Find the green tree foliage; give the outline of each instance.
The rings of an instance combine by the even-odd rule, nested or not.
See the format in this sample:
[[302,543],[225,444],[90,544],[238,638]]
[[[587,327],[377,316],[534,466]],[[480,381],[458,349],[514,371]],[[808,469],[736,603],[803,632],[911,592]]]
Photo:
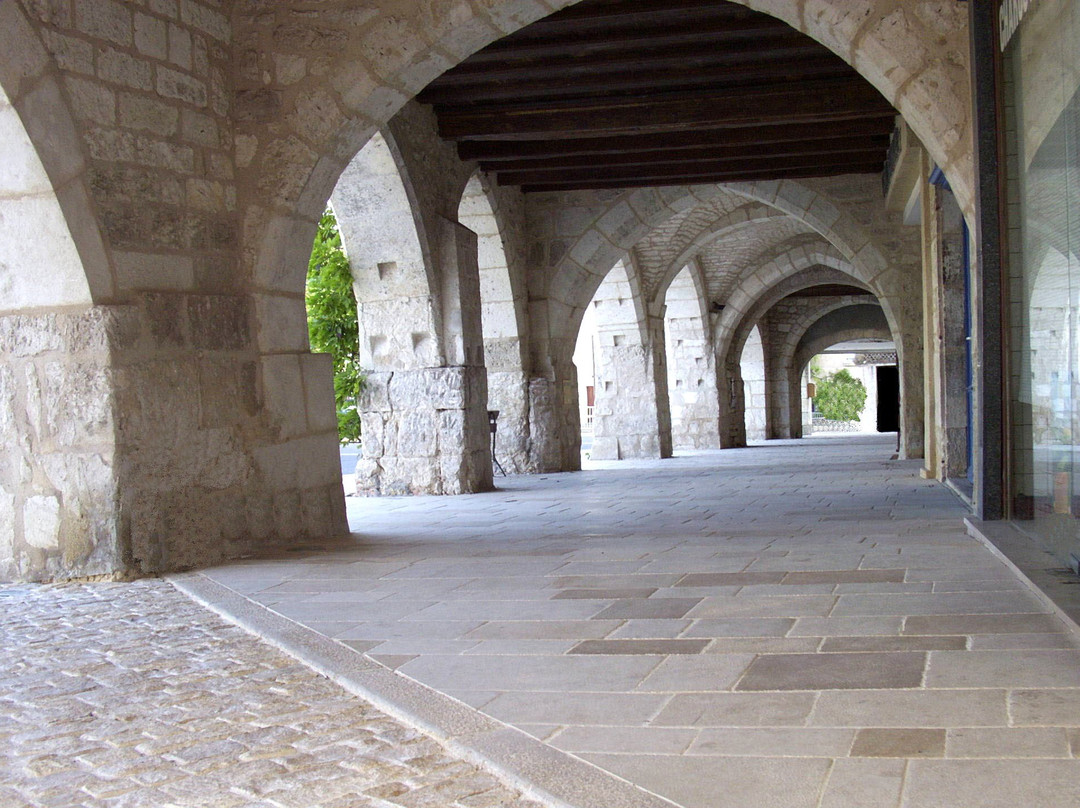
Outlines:
[[356,303],[348,260],[342,247],[340,234],[332,211],[328,209],[319,223],[307,274],[306,294],[309,334],[312,351],[332,354],[334,386],[340,442],[344,444],[360,440],[361,426],[357,399],[363,388],[365,377],[359,365],[359,332]]
[[815,407],[826,419],[840,421],[853,421],[858,419],[865,406],[867,391],[862,382],[852,376],[847,370],[842,369],[826,377],[817,383],[815,399]]

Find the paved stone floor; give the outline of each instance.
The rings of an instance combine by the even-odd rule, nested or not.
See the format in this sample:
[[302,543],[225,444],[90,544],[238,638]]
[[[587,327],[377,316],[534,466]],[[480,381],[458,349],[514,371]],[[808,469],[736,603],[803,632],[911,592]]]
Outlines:
[[917,462],[889,462],[893,444],[877,436],[784,443],[649,462],[610,464],[579,474],[499,479],[497,493],[452,498],[350,499],[354,544],[305,557],[240,563],[207,572],[214,580],[420,681],[688,808],[928,808],[1080,806],[1080,654],[1076,638],[989,550],[963,532],[961,504],[942,486],[919,479]]
[[454,758],[431,739],[394,721],[240,629],[220,619],[161,580],[134,583],[0,588],[0,806],[114,806],[128,808],[270,806],[378,807],[539,808],[536,803],[523,800],[487,774]]

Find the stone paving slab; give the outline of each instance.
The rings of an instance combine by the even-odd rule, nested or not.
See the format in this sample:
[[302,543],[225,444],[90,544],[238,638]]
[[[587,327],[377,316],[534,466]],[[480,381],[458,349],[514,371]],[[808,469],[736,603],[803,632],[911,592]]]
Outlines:
[[[970,795],[994,790],[999,778],[1012,778],[1007,793],[1030,791],[1039,806],[1074,805],[1067,778],[1080,783],[1080,648],[1076,634],[997,557],[964,530],[964,508],[947,488],[919,478],[917,462],[892,462],[889,438],[863,437],[843,441],[814,439],[652,461],[605,463],[579,474],[499,479],[499,492],[454,498],[349,499],[354,541],[327,549],[229,565],[205,573],[220,584],[414,679],[548,744],[551,754],[572,755],[689,808],[724,806],[979,806]],[[542,757],[520,767],[523,777],[547,777]],[[511,767],[516,753],[498,748],[493,735],[487,752]],[[533,740],[517,734],[512,747]]]
[[192,601],[164,581],[0,588],[3,664],[0,668],[0,806],[114,806],[156,808],[163,806],[350,808],[357,806],[453,806],[457,808],[541,808],[485,771],[456,757],[428,736],[397,721]]

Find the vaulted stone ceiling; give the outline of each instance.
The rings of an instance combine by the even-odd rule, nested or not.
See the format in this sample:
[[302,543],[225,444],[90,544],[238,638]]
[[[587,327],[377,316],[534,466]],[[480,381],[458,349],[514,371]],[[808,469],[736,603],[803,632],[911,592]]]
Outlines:
[[532,191],[625,187],[879,172],[883,166],[895,112],[886,100],[850,66],[822,45],[771,16],[723,0],[584,0],[488,46],[434,81],[418,98],[436,108],[442,137],[458,142],[459,155],[498,175],[499,182]]
[[723,192],[708,203],[695,206],[677,215],[656,229],[634,248],[635,260],[648,297],[653,298],[664,279],[669,279],[688,263],[697,262],[703,273],[708,299],[711,304],[723,304],[742,276],[780,253],[800,246],[813,245],[827,248],[828,242],[807,224],[774,208],[731,192]]

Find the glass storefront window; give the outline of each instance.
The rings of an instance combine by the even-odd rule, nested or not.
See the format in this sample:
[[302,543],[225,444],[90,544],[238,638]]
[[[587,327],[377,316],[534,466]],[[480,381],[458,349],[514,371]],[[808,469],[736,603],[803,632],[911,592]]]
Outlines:
[[1012,396],[1011,406],[1012,490],[1013,515],[1019,526],[1042,541],[1065,564],[1071,552],[1080,556],[1080,342],[1080,45],[1080,0],[1034,0],[1004,50],[1004,103],[1006,120]]

